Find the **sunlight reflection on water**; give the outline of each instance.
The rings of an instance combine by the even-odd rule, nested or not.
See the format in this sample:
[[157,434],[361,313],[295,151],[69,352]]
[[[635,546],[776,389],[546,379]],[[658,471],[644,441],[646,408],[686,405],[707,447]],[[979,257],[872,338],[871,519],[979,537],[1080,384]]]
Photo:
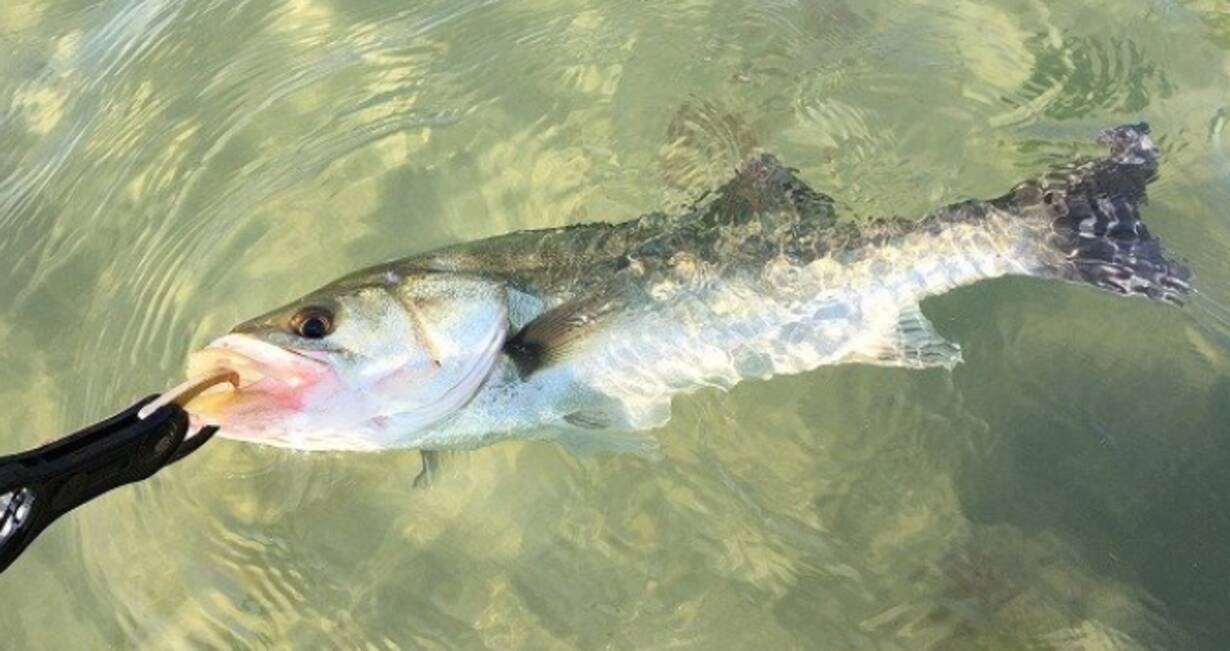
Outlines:
[[1167,155],[1147,209],[1150,227],[1195,268],[1202,299],[1183,311],[1027,281],[994,282],[933,300],[925,308],[944,334],[962,343],[967,363],[951,373],[844,367],[680,399],[672,424],[659,432],[665,459],[575,458],[548,444],[504,444],[453,459],[431,491],[413,490],[417,454],[311,455],[219,442],[150,482],[114,493],[56,525],[0,583],[0,627],[18,648],[125,646],[355,646],[427,648],[817,648],[1215,648],[1226,637],[1227,511],[1230,290],[1226,106],[1230,106],[1230,22],[1219,3],[817,2],[534,3],[287,0],[273,3],[114,1],[0,4],[0,339],[0,360],[16,380],[0,386],[3,450],[27,448],[178,380],[186,351],[237,322],[362,265],[511,230],[610,219],[678,206],[720,181],[748,153],[769,149],[839,203],[846,219],[919,214],[945,201],[998,194],[1029,173],[1090,150],[1090,133],[1113,123],[1148,119]]

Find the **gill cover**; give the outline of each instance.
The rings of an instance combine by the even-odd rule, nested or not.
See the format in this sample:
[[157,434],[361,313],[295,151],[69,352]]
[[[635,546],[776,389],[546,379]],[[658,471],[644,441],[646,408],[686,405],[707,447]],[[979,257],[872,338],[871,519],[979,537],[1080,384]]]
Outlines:
[[421,272],[387,289],[405,307],[406,327],[412,346],[404,364],[383,374],[373,386],[373,394],[390,407],[376,418],[387,417],[396,430],[394,436],[428,428],[465,406],[481,388],[501,355],[509,324],[507,294],[504,285],[486,278],[443,272]]

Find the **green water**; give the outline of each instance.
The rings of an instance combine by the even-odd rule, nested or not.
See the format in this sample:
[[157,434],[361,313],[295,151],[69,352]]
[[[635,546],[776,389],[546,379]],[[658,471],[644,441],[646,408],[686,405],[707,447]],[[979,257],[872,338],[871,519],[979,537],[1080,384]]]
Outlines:
[[115,492],[57,523],[0,581],[0,646],[17,649],[125,647],[967,649],[1224,648],[1230,632],[1230,316],[1230,101],[1230,6],[1221,0],[664,2],[236,0],[6,0],[0,4],[0,369],[0,452],[32,447],[178,381],[186,352],[237,322],[361,265],[511,230],[619,218],[679,205],[718,182],[749,152],[771,150],[840,202],[847,219],[919,214],[943,202],[998,193],[1055,162],[1097,151],[1089,143],[1099,127],[1147,119],[1166,154],[1145,220],[1194,269],[1201,296],[1183,309],[1031,280],[992,281],[926,302],[924,309],[967,360],[952,373],[848,366],[685,397],[662,431],[663,460],[613,456],[578,459],[550,444],[503,444],[453,458],[431,490],[414,490],[418,454],[300,454],[219,440],[147,483]]

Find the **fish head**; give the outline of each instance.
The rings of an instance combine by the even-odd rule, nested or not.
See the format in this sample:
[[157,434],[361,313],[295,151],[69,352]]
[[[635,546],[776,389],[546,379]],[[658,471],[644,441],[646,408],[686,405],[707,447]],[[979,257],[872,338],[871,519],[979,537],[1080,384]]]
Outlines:
[[459,410],[478,392],[499,359],[508,327],[507,293],[501,282],[457,273],[383,270],[345,278],[278,309],[243,323],[189,357],[188,379],[231,373],[238,376],[237,387],[205,392],[191,403],[188,410],[199,422],[218,426],[223,437],[304,450],[374,450],[397,446]]

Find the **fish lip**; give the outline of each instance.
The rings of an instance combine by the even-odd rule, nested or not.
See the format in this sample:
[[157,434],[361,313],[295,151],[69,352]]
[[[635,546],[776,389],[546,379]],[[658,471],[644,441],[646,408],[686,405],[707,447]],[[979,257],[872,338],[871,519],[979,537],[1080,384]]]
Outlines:
[[[189,377],[199,377],[223,370],[232,371],[239,375],[239,390],[259,390],[262,385],[274,384],[292,386],[303,384],[324,374],[329,368],[327,361],[293,350],[284,348],[245,334],[233,333],[217,339],[191,356]],[[279,369],[277,374],[270,373],[270,369]],[[289,371],[290,378],[285,377]]]
[[263,362],[277,362],[279,357],[283,359],[293,359],[297,362],[305,361],[315,365],[324,365],[323,361],[307,355],[298,351],[271,344],[249,335],[234,333],[223,336],[211,343],[207,348],[218,348],[234,350],[254,361]]

